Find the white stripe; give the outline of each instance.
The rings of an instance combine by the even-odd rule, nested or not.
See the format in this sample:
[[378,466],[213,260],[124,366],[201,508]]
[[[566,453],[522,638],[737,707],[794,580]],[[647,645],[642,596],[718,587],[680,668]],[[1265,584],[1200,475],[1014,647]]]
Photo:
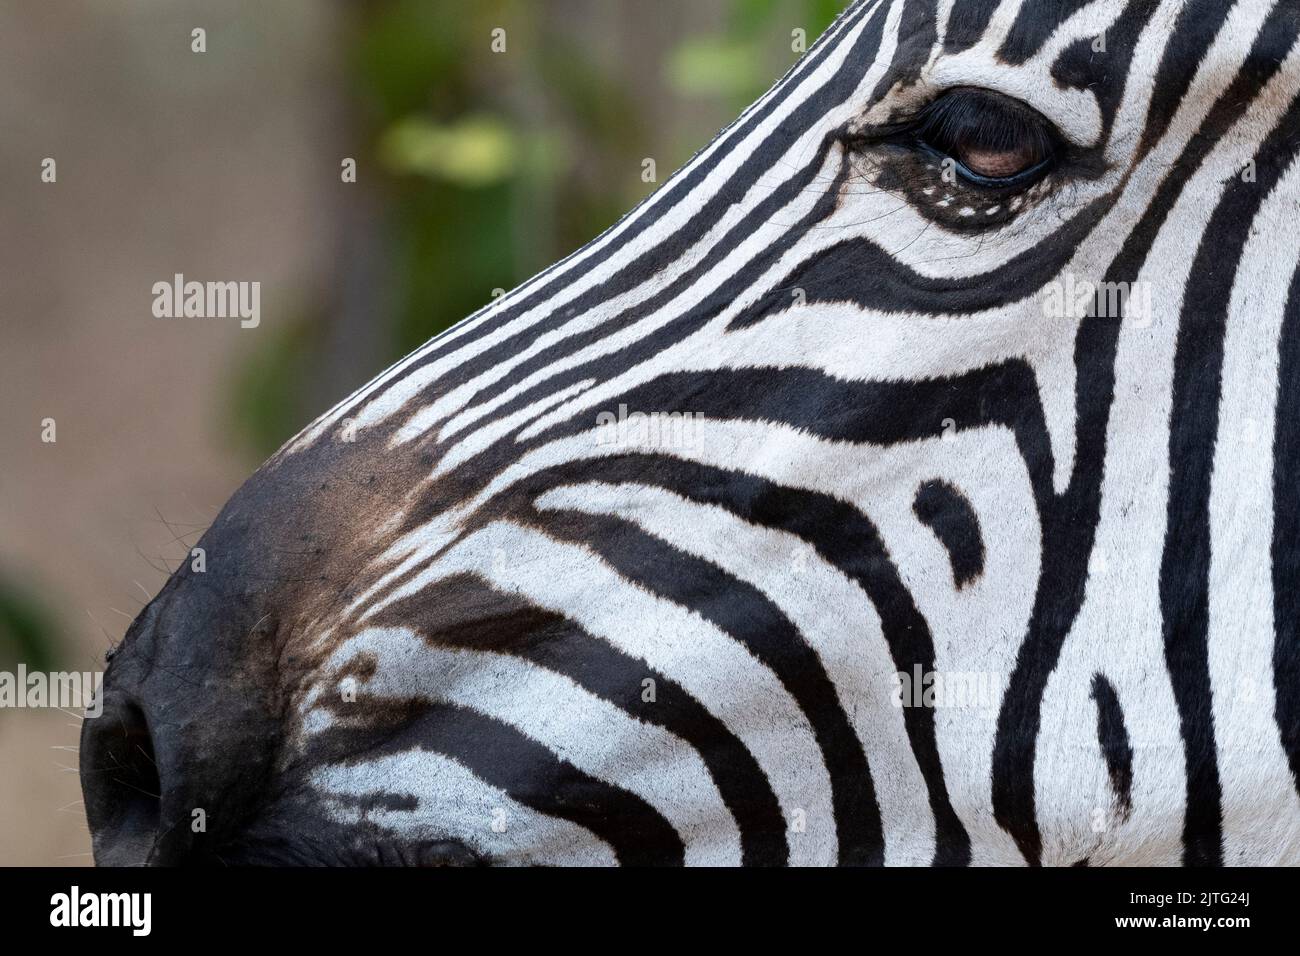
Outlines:
[[934,822],[926,798],[926,786],[909,743],[901,709],[894,704],[895,666],[883,637],[880,619],[862,588],[815,554],[799,536],[752,525],[722,508],[695,503],[667,491],[642,485],[588,483],[551,490],[535,502],[541,509],[571,509],[590,514],[620,514],[675,547],[713,563],[756,588],[777,605],[815,651],[835,687],[840,706],[854,728],[870,766],[886,840],[887,865],[929,865],[934,853]]
[[[628,293],[600,304],[599,308],[538,337],[536,341],[438,399],[412,419],[425,429],[466,407],[474,394],[506,377],[512,370],[543,351],[625,313],[665,288],[720,245],[737,223],[782,183],[801,174],[828,131],[853,116],[853,96],[838,108],[827,113],[789,148],[768,174],[754,183],[744,199],[733,206],[707,234],[663,271]],[[520,379],[491,399],[450,418],[440,435],[440,440],[451,438],[522,393],[559,374],[639,342],[700,305],[748,264],[786,236],[791,224],[801,219],[826,197],[822,189],[800,191],[790,203],[732,249],[717,264],[670,301],[624,329],[610,333],[594,343]],[[516,415],[506,423],[496,423],[469,437],[466,448],[454,447],[441,465],[444,471],[518,424]],[[860,82],[858,92],[869,90],[888,64],[897,25],[896,10],[891,12],[881,55]],[[762,295],[769,283],[757,281],[748,294],[730,305],[728,312],[733,314]],[[830,183],[842,164],[842,157],[832,148],[824,161],[822,178]],[[819,233],[819,241],[829,245],[845,236],[831,229]],[[788,253],[767,275],[782,271],[799,258]],[[898,200],[890,199],[891,208],[897,207]]]
[[1208,652],[1219,775],[1222,792],[1224,862],[1275,865],[1300,862],[1300,805],[1287,757],[1281,745],[1275,711],[1273,584],[1271,553],[1273,534],[1273,437],[1275,433],[1280,329],[1296,264],[1300,259],[1300,164],[1294,161],[1254,220],[1234,283],[1224,346],[1223,389],[1215,453],[1209,514],[1211,539]]
[[588,775],[639,796],[671,824],[685,843],[687,865],[733,866],[741,864],[740,832],[700,756],[684,741],[659,726],[639,720],[561,675],[508,654],[434,647],[410,629],[369,629],[348,640],[328,663],[331,669],[341,668],[358,655],[371,655],[377,664],[376,672],[364,685],[364,694],[405,699],[426,699],[458,705],[510,725]]
[[[505,522],[494,522],[455,545],[418,577],[371,608],[367,616],[447,575],[464,572],[477,573],[499,590],[520,595],[538,607],[559,612],[592,634],[678,683],[746,746],[767,776],[788,823],[797,809],[806,813],[806,833],[788,833],[792,865],[832,864],[837,858],[837,838],[827,772],[807,718],[776,677],[741,644],[691,610],[648,593],[582,547],[555,541],[539,532]],[[506,554],[506,561],[485,561],[483,555]]]
[[[1108,426],[1101,508],[1085,600],[1045,691],[1035,776],[1045,862],[1070,863],[1093,845],[1104,846],[1106,856],[1093,862],[1159,866],[1181,862],[1186,779],[1178,712],[1165,661],[1159,576],[1166,538],[1169,483],[1169,438],[1174,360],[1180,319],[1195,323],[1194,304],[1183,301],[1189,273],[1224,182],[1238,172],[1300,84],[1300,69],[1283,69],[1276,79],[1291,91],[1274,89],[1258,98],[1215,147],[1181,193],[1151,249],[1137,281],[1151,284],[1157,314],[1148,329],[1126,322],[1120,329],[1115,369],[1116,379]],[[1132,817],[1127,823],[1118,819],[1104,762],[1097,743],[1096,708],[1089,696],[1093,673],[1103,673],[1115,684],[1133,749]],[[1130,187],[1154,191],[1168,170],[1160,165],[1170,144],[1163,142]],[[1250,47],[1250,36],[1232,38],[1240,53]],[[1218,84],[1231,82],[1231,75],[1216,75]]]
[[334,817],[347,825],[367,821],[410,839],[461,841],[493,862],[528,865],[584,866],[612,866],[618,863],[611,847],[584,828],[564,819],[541,814],[511,799],[503,790],[486,783],[453,759],[432,752],[413,750],[353,764],[336,764],[313,773],[312,784],[328,795],[359,797],[388,793],[413,794],[418,802],[415,810],[377,808],[364,813],[342,802],[333,807]]
[[[470,513],[495,495],[542,469],[567,462],[643,450],[750,473],[783,485],[818,491],[853,504],[876,524],[902,578],[934,633],[937,668],[964,673],[979,672],[1005,686],[1027,623],[1038,578],[1041,533],[1025,466],[1010,432],[1003,428],[968,429],[951,441],[940,438],[881,447],[822,439],[785,425],[764,422],[696,420],[693,440],[681,447],[661,448],[650,442],[600,446],[593,431],[568,437],[536,448],[502,471],[461,513]],[[940,754],[946,767],[961,768],[947,775],[952,804],[974,839],[977,854],[987,852],[990,862],[1013,862],[1021,859],[1009,837],[993,822],[991,807],[991,759],[997,714],[980,715],[967,710],[947,709],[935,715]],[[897,481],[900,474],[941,478],[963,491],[972,502],[989,546],[985,574],[977,585],[955,592],[948,556],[934,536],[920,528],[911,508],[915,486]],[[573,608],[591,601],[575,594]],[[971,633],[971,620],[983,623],[976,633]]]
[[[667,241],[706,201],[724,188],[744,162],[787,121],[789,115],[827,84],[845,61],[857,37],[878,14],[880,3],[854,27],[838,26],[844,35],[831,40],[834,47],[818,67],[803,74],[797,68],[786,81],[796,85],[780,108],[734,143],[739,128],[735,123],[673,177],[682,177],[720,152],[720,161],[694,189],[678,198],[676,207],[683,215],[666,215],[633,241],[618,243],[625,231],[657,205],[671,190],[661,189],[619,223],[557,267],[546,282],[557,285],[577,265],[607,253],[591,271],[515,318],[475,341],[412,372],[409,367],[423,358],[436,343],[444,343],[496,318],[507,305],[502,301],[418,349],[309,426],[287,446],[288,453],[304,449],[351,411],[358,427],[371,427],[401,410],[422,390],[447,371],[558,312],[587,291],[603,283],[650,250]],[[772,187],[761,182],[755,183],[747,200],[734,206],[722,222],[737,222],[758,196]],[[888,37],[863,83],[887,67],[893,40]],[[797,151],[807,146],[807,135],[787,155],[788,169],[795,175],[807,162]],[[847,117],[853,106],[852,97],[838,108]],[[890,11],[891,22],[896,26],[900,1]],[[787,84],[783,82],[768,93],[769,98]],[[817,128],[830,129],[829,117]]]
[[[1167,177],[1178,168],[1179,160],[1223,89],[1236,78],[1272,3],[1236,4],[1202,62],[1163,137],[1123,182],[1123,194],[1081,244],[1063,273],[1100,280],[1110,268],[1123,237],[1133,229]],[[1075,406],[1076,384],[1072,347],[1047,350],[1033,365],[1037,379],[1044,384],[1040,391],[1054,455],[1054,488],[1063,494],[1075,469],[1077,410]],[[1113,164],[1117,178],[1121,169],[1126,169],[1148,120],[1149,96],[1132,99],[1126,97],[1116,121],[1112,151],[1126,155]],[[1173,316],[1178,313],[1160,305],[1181,299],[1181,280],[1150,268],[1141,278],[1153,284],[1157,315]],[[1136,70],[1160,60],[1147,43],[1167,43],[1170,11],[1164,10],[1149,23],[1138,49],[1150,56],[1135,63],[1135,78],[1143,75]],[[1189,222],[1204,222],[1204,214],[1195,212],[1185,220],[1172,213],[1166,223],[1181,231]],[[1146,262],[1177,264],[1180,260],[1158,258],[1151,253]],[[1182,198],[1199,195],[1189,184],[1182,192]],[[1143,113],[1137,113],[1135,105],[1140,103]]]

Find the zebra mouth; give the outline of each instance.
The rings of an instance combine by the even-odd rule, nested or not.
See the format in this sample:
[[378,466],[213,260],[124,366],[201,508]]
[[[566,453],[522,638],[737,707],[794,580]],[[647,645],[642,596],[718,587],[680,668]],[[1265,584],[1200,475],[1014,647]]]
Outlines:
[[454,840],[441,840],[420,845],[411,853],[401,854],[406,857],[405,865],[428,867],[470,867],[491,866],[491,861],[484,857],[462,842]]
[[334,834],[338,839],[321,839],[321,831],[330,831],[327,825],[273,831],[259,830],[233,841],[193,861],[207,865],[251,867],[266,866],[344,866],[356,868],[455,868],[492,866],[492,862],[462,842],[455,840],[438,840],[410,843],[399,840],[363,838],[354,840],[341,833]]

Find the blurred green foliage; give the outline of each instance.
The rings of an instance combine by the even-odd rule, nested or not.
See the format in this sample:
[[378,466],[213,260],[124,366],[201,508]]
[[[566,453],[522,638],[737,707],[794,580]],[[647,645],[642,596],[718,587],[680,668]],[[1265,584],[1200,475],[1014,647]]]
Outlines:
[[[648,115],[647,94],[616,57],[613,61],[548,3],[535,0],[373,0],[351,6],[345,38],[355,127],[344,137],[366,145],[357,155],[360,176],[378,177],[384,249],[383,308],[364,321],[383,323],[385,360],[395,359],[489,302],[493,289],[509,289],[597,235],[657,186],[641,181],[642,159],[655,157],[660,182],[794,63],[791,29],[804,29],[809,47],[848,0],[713,0],[723,6],[722,33],[684,36],[665,57],[652,96],[712,119],[696,138],[678,143]],[[274,341],[263,340],[235,381],[234,420],[242,442],[261,460],[316,413],[307,383],[317,365],[325,316],[308,314],[278,326]],[[489,50],[493,29],[508,25],[506,55]],[[667,6],[703,0],[654,0]],[[619,0],[618,8],[645,0]]]
[[379,144],[379,154],[383,165],[393,172],[423,175],[464,188],[474,188],[500,183],[515,175],[521,146],[510,127],[497,117],[483,115],[469,117],[445,124],[439,124],[422,117],[410,117],[397,123],[385,132]]
[[54,671],[57,653],[54,622],[49,612],[25,589],[6,576],[0,575],[0,666],[9,671],[20,661],[31,671]]
[[320,348],[317,317],[299,311],[276,324],[236,370],[230,392],[228,412],[237,435],[237,444],[250,451],[260,462],[296,432],[309,412],[305,384],[310,380]]
[[761,95],[777,77],[770,73],[772,43],[793,43],[792,33],[781,33],[781,27],[803,29],[808,47],[847,5],[847,0],[806,0],[794,5],[793,17],[790,4],[779,0],[735,0],[730,5],[729,28],[726,34],[683,39],[668,62],[668,79],[673,89],[686,96],[713,97],[728,101],[737,113]]

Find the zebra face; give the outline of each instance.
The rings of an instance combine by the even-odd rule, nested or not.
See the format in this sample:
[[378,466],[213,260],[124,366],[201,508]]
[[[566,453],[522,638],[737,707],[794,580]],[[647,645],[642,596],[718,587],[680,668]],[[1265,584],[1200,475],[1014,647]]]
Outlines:
[[787,76],[634,212],[589,245],[387,370],[286,444],[230,501],[204,539],[207,571],[180,570],[132,627],[106,674],[105,717],[88,722],[81,754],[87,807],[99,862],[541,863],[1195,863],[1300,861],[1300,675],[1296,458],[1300,453],[1300,301],[1295,290],[1300,210],[1300,12],[1285,2],[881,0],[854,4]]

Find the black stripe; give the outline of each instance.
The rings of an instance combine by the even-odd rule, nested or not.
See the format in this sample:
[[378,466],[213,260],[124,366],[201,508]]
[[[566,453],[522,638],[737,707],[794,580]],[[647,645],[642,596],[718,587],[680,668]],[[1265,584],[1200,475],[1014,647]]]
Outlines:
[[[1081,606],[1100,508],[1100,488],[1115,375],[1114,365],[1119,325],[1114,319],[1091,315],[1081,323],[1075,345],[1077,429],[1076,468],[1065,493],[1042,510],[1043,546],[1042,572],[1028,633],[1017,658],[999,718],[993,769],[993,803],[997,822],[1012,835],[1025,858],[1034,866],[1041,862],[1041,838],[1035,811],[1033,776],[1043,694],[1063,644]],[[1168,173],[1138,224],[1133,228],[1103,278],[1107,282],[1135,282],[1151,248],[1183,190],[1211,150],[1240,116],[1242,105],[1257,96],[1266,77],[1257,69],[1240,74],[1216,103],[1184,153]],[[1257,64],[1295,39],[1274,16],[1256,42]]]
[[952,568],[955,588],[960,589],[981,575],[984,567],[984,547],[977,516],[971,504],[959,490],[947,482],[937,479],[924,482],[919,487],[913,503],[913,510],[920,521],[932,531],[947,551]]
[[1096,673],[1093,678],[1090,695],[1097,705],[1097,730],[1100,749],[1107,765],[1109,778],[1121,819],[1128,819],[1132,809],[1133,753],[1125,724],[1123,711],[1115,687],[1100,673]]
[[[1160,587],[1166,657],[1180,717],[1187,765],[1188,809],[1184,827],[1185,861],[1188,865],[1222,865],[1222,812],[1208,660],[1209,576],[1211,555],[1210,498],[1215,448],[1218,431],[1226,324],[1234,279],[1257,212],[1293,158],[1293,140],[1300,111],[1294,105],[1285,119],[1267,138],[1257,154],[1257,183],[1231,178],[1207,226],[1191,270],[1175,358],[1169,460],[1168,528],[1160,576]],[[1282,35],[1262,34],[1251,61],[1261,83],[1275,72],[1294,39],[1294,30]],[[1289,34],[1285,47],[1277,43]]]
[[1017,66],[1024,63],[1039,53],[1045,43],[1060,25],[1089,3],[1092,0],[1057,0],[1052,4],[1028,3],[1021,7],[997,54],[997,58],[1012,66]]
[[870,95],[869,103],[881,101],[894,90],[913,86],[921,81],[924,65],[929,61],[930,53],[937,40],[937,5],[935,0],[909,0],[902,9],[895,35],[896,45],[889,66],[881,75]]
[[1111,193],[1094,200],[1077,212],[1049,237],[983,274],[953,278],[925,276],[898,261],[873,240],[855,237],[821,250],[799,264],[752,307],[732,321],[730,328],[744,328],[790,309],[793,289],[803,289],[806,304],[851,302],[865,310],[884,312],[917,312],[930,315],[963,315],[1003,307],[1037,294],[1044,284],[1059,274],[1079,246],[1111,208],[1119,193]]
[[[458,705],[412,701],[400,706],[384,700],[381,712],[393,722],[383,731],[332,728],[319,735],[323,747],[352,754],[363,753],[362,761],[414,750],[434,752],[456,760],[484,782],[501,789],[514,801],[546,815],[568,820],[594,833],[612,847],[619,863],[630,865],[682,865],[685,847],[669,822],[637,795],[586,774],[512,726]],[[350,708],[366,708],[370,703],[363,693]],[[368,736],[373,746],[359,745]]]
[[[846,381],[809,368],[745,368],[667,373],[608,400],[611,408],[623,402],[631,409],[694,413],[708,418],[780,421],[833,440],[887,444],[936,437],[944,433],[945,419],[952,418],[957,432],[997,423],[1013,431],[1040,509],[1050,504],[1053,459],[1033,372],[1027,362],[1011,360],[954,376],[910,382]],[[569,418],[522,443],[509,433],[440,479],[433,492],[403,518],[403,532],[413,531],[435,517],[451,503],[468,499],[520,456],[536,446],[594,429],[596,416]]]
[[1135,158],[1140,161],[1158,142],[1167,131],[1214,39],[1225,25],[1223,0],[1189,0],[1181,6],[1163,57],[1154,79],[1148,116],[1150,120]]
[[[708,562],[674,548],[623,518],[550,510],[534,519],[556,538],[587,545],[630,581],[691,610],[740,642],[779,679],[809,721],[830,779],[840,862],[845,865],[881,865],[884,850],[879,811],[867,759],[819,657],[780,610],[762,592]],[[820,826],[821,821],[809,820],[809,826]]]
[[[965,430],[997,424],[1013,430],[1030,476],[1043,495],[1049,495],[1052,461],[1045,423],[1036,407],[1025,408],[1026,401],[1033,405],[1037,390],[1032,369],[1021,360],[1011,360],[951,376],[911,381],[850,381],[807,367],[729,368],[667,373],[618,397],[631,408],[693,412],[707,419],[780,422],[830,440],[885,445],[944,436],[946,420],[952,418],[955,437]],[[575,432],[593,427],[586,421],[565,426]]]
[[[605,281],[577,298],[569,307],[577,314],[633,288],[649,276],[661,271],[720,220],[732,204],[742,200],[746,184],[757,181],[764,171],[773,168],[800,132],[850,97],[861,79],[864,63],[872,62],[882,34],[884,3],[862,2],[846,11],[813,48],[795,65],[770,99],[719,134],[739,141],[786,106],[801,80],[819,68],[838,46],[836,39],[853,30],[864,17],[875,21],[862,32],[836,73],[799,105],[776,128],[681,228]],[[722,148],[690,173],[670,179],[655,206],[644,210],[648,197],[619,222],[635,218],[618,240],[623,245],[637,242],[695,189],[731,154]],[[505,308],[491,320],[448,344],[454,348],[471,343],[551,298],[599,267],[600,255],[551,282],[543,283]],[[512,338],[511,352],[525,348],[539,334],[564,321],[557,315]],[[412,366],[411,371],[443,356],[446,349],[439,346]],[[546,271],[550,273],[583,251],[579,250]]]
[[[561,615],[529,605],[513,595],[495,591],[470,575],[455,575],[387,607],[376,616],[375,625],[414,628],[435,645],[508,653],[564,676],[636,718],[663,728],[683,740],[700,756],[739,828],[743,864],[761,866],[784,865],[789,857],[780,805],[757,761],[727,727],[672,679],[595,637]],[[655,681],[655,701],[642,700],[643,680]]]
[[[752,523],[800,536],[826,560],[861,585],[881,618],[882,630],[897,671],[911,674],[918,665],[926,672],[934,670],[934,650],[927,623],[914,604],[872,523],[849,504],[825,495],[777,485],[754,476],[675,459],[640,455],[569,462],[533,476],[517,490],[521,498],[532,498],[548,487],[580,481],[636,482],[662,487],[693,501],[723,507]],[[970,859],[970,840],[950,801],[938,752],[933,709],[921,707],[904,708],[905,729],[927,789],[936,824],[935,865],[967,865]]]
[[[695,332],[718,313],[755,286],[770,266],[836,209],[840,187],[850,172],[844,163],[831,184],[820,182],[822,163],[839,142],[838,134],[828,135],[800,174],[773,190],[691,267],[645,300],[594,327],[571,336],[520,363],[503,380],[482,386],[470,399],[471,404],[485,402],[537,371],[542,371],[659,311],[699,282],[749,236],[763,228],[803,194],[814,188],[824,194],[808,213],[698,305],[669,321],[663,328],[618,352],[558,375],[521,394],[493,414],[496,419],[588,377],[608,381],[648,354],[653,354]],[[572,315],[599,308],[609,292],[601,285],[553,319],[464,362],[453,371],[457,383],[489,371],[532,343],[542,330],[568,322]],[[670,241],[672,260],[685,256],[699,236]],[[638,281],[651,279],[660,265],[648,262]],[[433,386],[440,391],[449,388],[446,379]]]
[[[1061,52],[1051,69],[1052,81],[1061,87],[1087,90],[1096,101],[1102,124],[1101,135],[1097,143],[1086,155],[1087,162],[1099,170],[1107,166],[1104,152],[1113,132],[1115,116],[1132,83],[1144,83],[1148,78],[1132,76],[1132,58],[1147,23],[1158,7],[1157,3],[1138,2],[1125,5],[1120,15],[1100,37],[1105,46],[1104,53],[1093,48],[1098,37],[1082,37]],[[1114,82],[1111,77],[1123,77],[1123,82]],[[1026,5],[1026,9],[1042,9],[1036,5]],[[1076,163],[1083,161],[1085,157],[1076,158]]]
[[974,47],[985,35],[994,12],[1000,4],[1000,0],[954,0],[946,28],[944,50],[945,54],[952,54]]
[[[643,361],[646,354],[656,354],[692,334],[754,286],[765,270],[798,242],[803,232],[825,217],[835,204],[835,189],[831,189],[801,223],[740,270],[697,307],[671,320],[662,328],[619,351],[554,376],[519,395],[477,424],[482,427],[569,385],[590,378],[607,382]],[[451,501],[463,500],[474,494],[506,465],[531,449],[567,433],[584,430],[592,423],[570,420],[561,422],[523,443],[510,434],[459,465],[453,472],[441,478],[436,495],[427,495],[422,504],[404,514],[402,531],[410,531],[432,519]],[[431,464],[451,446],[438,444],[433,433],[421,440]],[[580,337],[574,347],[597,342],[609,333],[605,329]],[[631,406],[640,408],[671,409],[681,395],[664,397],[666,403]],[[509,386],[509,381],[485,388],[477,394],[483,397]],[[512,380],[527,373],[536,363],[527,363],[507,378]],[[539,356],[547,361],[555,361],[559,355]],[[824,149],[834,140],[829,137]]]
[[1279,380],[1276,413],[1273,478],[1273,534],[1271,548],[1275,631],[1273,657],[1275,715],[1281,744],[1287,756],[1295,786],[1300,793],[1300,269],[1293,276],[1279,342]]

